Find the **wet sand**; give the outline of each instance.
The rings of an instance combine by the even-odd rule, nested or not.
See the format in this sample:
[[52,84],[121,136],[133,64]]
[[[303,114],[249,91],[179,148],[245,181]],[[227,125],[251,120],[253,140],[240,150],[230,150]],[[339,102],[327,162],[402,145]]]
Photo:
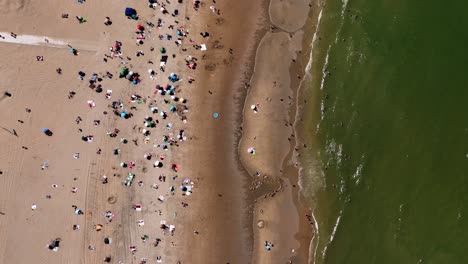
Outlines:
[[[252,263],[307,263],[309,259],[309,246],[313,232],[313,227],[306,217],[310,212],[310,208],[303,202],[298,183],[300,180],[298,171],[299,165],[292,156],[298,155],[295,150],[297,139],[295,133],[296,115],[297,91],[308,59],[304,56],[308,50],[307,40],[303,39],[304,30],[310,31],[308,27],[303,28],[309,17],[309,1],[278,1],[272,0],[268,8],[269,17],[272,23],[270,32],[263,37],[256,54],[255,70],[250,82],[251,86],[244,106],[243,133],[239,148],[239,153],[244,166],[252,177],[254,191],[256,198],[253,212],[254,248]],[[265,250],[265,241],[273,245],[270,251]],[[248,153],[249,148],[255,148],[255,154]],[[310,2],[312,7],[318,9],[318,6]],[[263,227],[258,227],[259,221]]]

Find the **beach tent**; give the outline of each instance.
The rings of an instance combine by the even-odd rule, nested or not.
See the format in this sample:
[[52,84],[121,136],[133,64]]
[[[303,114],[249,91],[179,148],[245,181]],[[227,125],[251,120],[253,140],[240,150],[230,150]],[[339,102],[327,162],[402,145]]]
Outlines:
[[125,16],[129,17],[130,18],[136,19],[137,13],[135,9],[128,7],[125,10]]
[[173,73],[172,72],[168,78],[171,82],[175,82],[179,80],[179,77],[175,74]]
[[43,127],[42,132],[48,136],[52,136],[53,135],[52,131],[48,130],[50,129],[44,128]]
[[136,204],[135,206],[134,204],[134,208],[135,210],[140,212],[141,210],[142,212],[142,206],[140,204]]
[[119,73],[119,78],[121,78],[125,77],[128,73],[129,72],[128,68],[124,67],[122,68],[121,69]]

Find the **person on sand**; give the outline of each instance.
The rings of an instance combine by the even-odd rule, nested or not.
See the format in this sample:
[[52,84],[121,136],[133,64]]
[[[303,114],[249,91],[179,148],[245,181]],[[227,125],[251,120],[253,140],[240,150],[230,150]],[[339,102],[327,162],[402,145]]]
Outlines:
[[87,20],[87,19],[83,17],[79,16],[76,16],[76,18],[79,22],[81,24],[88,21]]
[[112,25],[112,21],[111,21],[110,17],[106,17],[104,23],[107,27],[108,26]]
[[77,56],[79,54],[77,50],[75,48],[71,48],[69,51],[74,55]]

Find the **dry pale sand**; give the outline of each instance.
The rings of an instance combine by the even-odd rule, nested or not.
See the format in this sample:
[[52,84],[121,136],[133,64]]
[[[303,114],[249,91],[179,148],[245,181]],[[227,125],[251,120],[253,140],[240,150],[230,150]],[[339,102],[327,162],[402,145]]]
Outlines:
[[[11,92],[12,97],[0,96],[0,143],[2,147],[0,162],[0,263],[101,263],[109,255],[112,263],[138,263],[143,257],[154,263],[157,256],[162,256],[165,263],[249,263],[253,245],[249,235],[251,227],[248,219],[244,171],[237,159],[237,130],[243,102],[241,84],[247,77],[250,60],[255,49],[257,28],[262,22],[262,3],[245,0],[215,4],[221,11],[221,15],[210,13],[209,2],[202,3],[198,12],[193,10],[190,3],[179,4],[174,1],[167,5],[169,11],[179,8],[179,25],[172,22],[174,18],[147,7],[145,2],[111,1],[86,1],[83,5],[72,1],[17,1],[1,0],[0,7],[6,13],[0,31],[17,33],[22,41],[25,34],[68,43],[79,50],[79,56],[73,56],[67,49],[49,44],[31,45],[31,37],[25,37],[27,44],[10,39],[0,44],[1,60],[0,93]],[[176,85],[177,96],[187,98],[188,113],[172,114],[165,120],[161,120],[157,128],[151,130],[150,144],[144,144],[140,130],[143,126],[143,117],[150,115],[149,107],[156,104],[160,110],[169,111],[163,97],[153,94],[155,84],[166,85],[169,72],[177,72],[185,79]],[[176,33],[166,27],[171,24],[190,30],[191,43],[184,38],[185,53],[171,41],[158,41],[157,34]],[[164,29],[148,28],[146,44],[135,46],[136,25],[148,21],[155,23],[159,17],[165,21]],[[176,136],[179,130],[185,130],[188,140],[165,151],[152,145],[161,144],[162,135]],[[136,86],[116,77],[122,63],[142,75],[143,82]],[[107,71],[115,75],[113,79],[104,78],[102,82],[104,93],[99,94],[89,88],[87,81],[93,71],[101,76]],[[114,116],[108,104],[122,98],[124,105],[134,116],[127,120]],[[115,58],[103,63],[103,56],[116,39],[123,43],[123,59]],[[176,59],[169,58],[165,74],[157,70],[160,57],[158,48],[166,47],[168,55],[175,54]],[[178,189],[182,180],[188,178],[195,184],[192,196],[183,196]],[[138,10],[141,21],[128,20],[122,13],[127,4]],[[194,71],[188,69],[183,60],[188,54],[198,58],[198,68]],[[176,226],[175,235],[163,234],[159,227],[161,220]],[[61,238],[60,250],[56,252],[49,251],[46,246],[54,238]],[[123,187],[122,182],[130,171],[137,175],[132,187]],[[137,93],[144,98],[141,104],[129,102],[130,95]],[[153,168],[152,162],[161,156],[165,165],[162,169]],[[110,224],[101,214],[111,210],[116,218]],[[110,138],[105,134],[115,128],[120,130],[118,138]],[[134,169],[119,167],[119,162],[136,162]],[[193,49],[192,44],[207,44],[208,52]],[[157,71],[156,81],[152,81],[147,73],[149,67]],[[104,16],[111,16],[113,23],[110,27],[103,26]],[[79,138],[84,135],[94,135],[94,142],[84,142]],[[49,138],[40,131],[45,126],[55,134]],[[181,164],[181,169],[177,173],[170,170],[171,163]],[[106,89],[113,89],[112,100],[106,100],[104,96]],[[88,21],[79,25],[75,15],[85,16]],[[143,154],[155,151],[152,161],[145,160]],[[84,211],[85,215],[75,215],[72,204]],[[81,70],[87,74],[84,81],[79,80],[76,73]],[[143,209],[140,213],[132,209],[133,204],[142,204]],[[198,33],[210,31],[210,39],[203,39]],[[86,100],[95,100],[96,107],[89,109]],[[112,153],[114,148],[121,148],[122,154],[117,156]],[[179,120],[182,114],[188,115],[187,124]],[[107,236],[113,240],[109,246],[102,242]],[[119,143],[121,136],[129,139],[129,144]],[[110,183],[102,184],[102,175],[107,175]],[[157,237],[162,240],[158,247],[152,246]],[[160,174],[168,177],[166,182],[158,181]],[[137,252],[132,256],[129,246],[136,246]],[[61,13],[70,13],[69,19],[61,19]],[[188,76],[196,79],[194,84],[187,84]],[[143,57],[134,56],[139,49],[145,53]],[[173,123],[171,132],[165,129],[167,123]],[[103,225],[102,231],[95,231],[94,225]],[[72,99],[68,99],[69,91],[77,92]],[[84,120],[79,124],[74,123],[78,115]],[[60,76],[55,71],[59,66],[64,71]],[[160,194],[166,199],[161,203],[156,199]],[[221,115],[217,120],[212,117],[215,111]],[[41,170],[43,162],[50,164],[48,168]],[[173,196],[170,191],[171,185],[177,188]],[[71,229],[74,224],[80,225],[79,231]],[[150,236],[146,243],[140,238],[145,235]],[[36,61],[36,56],[44,56],[44,61]],[[158,190],[151,188],[151,184],[159,184]],[[70,192],[74,186],[78,188],[77,194]],[[137,224],[138,220],[144,220],[144,227]],[[72,158],[75,153],[81,154],[79,159]],[[102,149],[101,155],[95,152],[98,148]],[[98,118],[100,125],[92,124]],[[91,244],[96,250],[87,250]],[[188,15],[191,21],[183,20]],[[142,186],[135,184],[141,180]]]

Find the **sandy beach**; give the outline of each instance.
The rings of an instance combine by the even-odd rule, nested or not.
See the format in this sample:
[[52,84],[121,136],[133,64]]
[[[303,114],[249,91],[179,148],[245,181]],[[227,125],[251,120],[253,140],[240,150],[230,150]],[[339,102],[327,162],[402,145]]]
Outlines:
[[[155,1],[151,8],[147,2],[110,1],[20,1],[0,0],[0,6],[7,14],[0,28],[1,63],[0,94],[0,142],[2,149],[0,160],[0,263],[266,263],[306,263],[312,230],[304,215],[306,209],[301,206],[297,170],[293,161],[296,90],[304,66],[300,56],[303,49],[304,28],[309,12],[309,1],[200,1]],[[125,14],[126,6],[134,9],[138,18],[128,18]],[[274,245],[266,251],[264,241]],[[53,135],[47,136],[43,129],[49,129]],[[294,14],[289,20],[284,14]]]

